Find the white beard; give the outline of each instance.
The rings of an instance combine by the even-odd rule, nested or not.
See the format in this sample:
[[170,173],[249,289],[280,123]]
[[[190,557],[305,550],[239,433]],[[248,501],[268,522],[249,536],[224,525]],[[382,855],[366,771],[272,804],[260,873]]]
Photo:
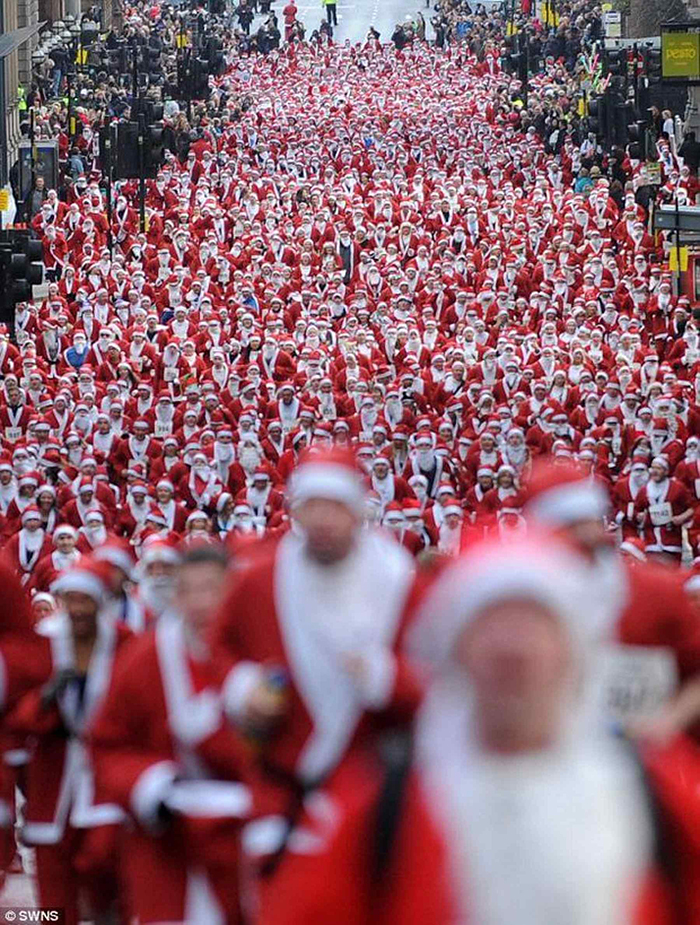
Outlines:
[[152,578],[147,577],[142,579],[139,585],[139,592],[145,604],[156,616],[160,616],[171,604],[173,600],[175,591],[174,584],[171,579],[166,577]]
[[649,480],[646,486],[647,496],[651,504],[657,504],[664,501],[667,494],[670,483],[670,479],[666,478],[660,482]]
[[462,529],[461,523],[452,529],[444,522],[440,527],[438,545],[438,550],[443,553],[452,556],[459,555]]
[[40,549],[44,541],[44,530],[40,528],[32,532],[22,527],[22,531],[24,538],[24,545],[27,551],[34,553]]
[[450,877],[459,909],[456,921],[493,925],[565,922],[569,925],[606,925],[628,921],[631,903],[648,864],[650,833],[635,769],[612,740],[578,735],[572,741],[562,736],[558,745],[542,752],[520,756],[492,756],[480,750],[475,731],[467,682],[456,676],[443,676],[430,692],[417,722],[417,756],[432,797],[433,813],[447,844]]
[[651,448],[652,456],[658,456],[662,451],[663,447],[667,440],[667,437],[657,437],[651,436]]
[[251,474],[259,464],[261,457],[257,450],[246,448],[240,451],[239,458],[240,465],[249,476]]
[[235,460],[235,447],[231,444],[227,444],[223,445],[215,441],[214,448],[214,459],[216,463],[229,464]]
[[248,503],[254,511],[264,507],[267,503],[271,489],[268,487],[263,490],[256,489],[251,487],[247,491],[247,499]]
[[515,448],[508,445],[505,450],[505,454],[509,464],[519,469],[525,462],[527,457],[527,447],[523,445]]
[[57,550],[52,555],[54,567],[58,570],[64,570],[68,568],[81,558],[80,552],[75,548],[71,553],[63,553]]

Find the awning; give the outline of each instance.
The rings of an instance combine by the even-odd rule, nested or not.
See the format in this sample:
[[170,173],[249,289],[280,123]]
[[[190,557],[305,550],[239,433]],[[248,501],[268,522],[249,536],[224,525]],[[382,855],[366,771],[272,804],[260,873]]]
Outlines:
[[39,31],[46,25],[46,21],[40,23],[20,28],[4,34],[0,35],[0,60],[6,57],[12,52],[18,48]]

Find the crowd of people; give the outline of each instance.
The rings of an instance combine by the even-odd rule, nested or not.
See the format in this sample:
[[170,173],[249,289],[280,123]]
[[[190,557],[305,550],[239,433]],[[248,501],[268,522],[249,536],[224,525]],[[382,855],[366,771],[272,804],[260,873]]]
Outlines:
[[[222,30],[219,66],[206,100],[177,101],[179,47],[200,47],[227,9],[183,20],[165,4],[131,4],[124,19],[132,41],[160,49],[162,69],[142,76],[142,92],[164,105],[165,159],[146,189],[145,228],[139,224],[138,181],[116,181],[109,223],[98,129],[132,111],[131,78],[88,67],[76,83],[78,131],[69,138],[66,103],[51,100],[56,78],[31,94],[37,137],[57,137],[65,168],[59,190],[35,183],[19,215],[43,243],[49,293],[17,308],[14,331],[0,333],[0,540],[6,589],[0,628],[4,869],[13,861],[14,786],[22,784],[22,842],[35,848],[39,898],[76,925],[86,900],[95,919],[142,922],[387,925],[530,922],[679,924],[697,915],[694,725],[700,715],[700,309],[672,289],[667,242],[649,229],[647,175],[632,150],[603,150],[577,108],[576,56],[600,29],[600,8],[583,1],[560,5],[558,28],[531,31],[541,53],[526,92],[507,64],[504,13],[443,5],[436,15],[470,23],[465,40],[425,42],[425,29],[401,27],[405,39],[337,44],[328,29],[256,50],[234,29]],[[661,130],[657,143],[663,198],[693,203],[698,172]],[[635,757],[603,733],[611,719],[654,748]],[[673,855],[670,871],[654,849],[662,839]]]

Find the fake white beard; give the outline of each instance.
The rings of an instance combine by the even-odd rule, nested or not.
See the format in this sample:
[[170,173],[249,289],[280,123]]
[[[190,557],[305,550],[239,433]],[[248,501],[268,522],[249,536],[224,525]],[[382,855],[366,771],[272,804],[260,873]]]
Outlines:
[[258,451],[253,448],[243,448],[239,454],[239,461],[243,469],[248,473],[252,473],[257,466],[259,465],[261,457]]
[[218,463],[231,463],[235,458],[235,447],[231,444],[222,444],[218,442],[215,442],[214,447],[214,460]]
[[84,527],[84,532],[90,544],[94,547],[105,542],[107,536],[107,532],[104,525],[92,527]]
[[175,588],[173,580],[167,576],[158,576],[156,577],[146,577],[142,579],[139,585],[139,591],[147,607],[155,614],[159,616],[170,606],[174,598]]
[[41,547],[44,541],[44,530],[40,528],[30,532],[27,528],[22,528],[22,532],[24,537],[24,544],[27,551],[33,553],[38,551]]
[[505,454],[507,459],[510,464],[517,467],[523,464],[527,456],[527,447],[523,445],[516,447],[508,446],[506,447]]

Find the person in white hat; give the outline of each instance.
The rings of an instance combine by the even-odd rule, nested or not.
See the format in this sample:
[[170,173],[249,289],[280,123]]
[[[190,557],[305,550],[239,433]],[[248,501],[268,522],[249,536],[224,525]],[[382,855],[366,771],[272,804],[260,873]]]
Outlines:
[[[231,665],[223,690],[225,709],[234,725],[260,743],[255,789],[263,805],[276,806],[282,814],[294,812],[300,788],[312,788],[336,769],[356,739],[371,735],[372,723],[391,709],[408,718],[420,690],[411,666],[396,651],[413,586],[414,572],[411,558],[391,537],[363,528],[365,489],[352,458],[339,451],[309,454],[292,477],[288,491],[293,527],[280,542],[233,581],[215,628],[215,656]],[[269,858],[284,852],[288,830],[277,819],[264,818],[248,827],[243,837],[252,854]],[[273,877],[265,879],[264,893],[273,890]]]
[[11,566],[24,584],[29,582],[40,560],[51,552],[51,541],[44,530],[40,511],[35,505],[31,504],[23,510],[21,517],[21,528],[9,539],[4,548],[4,558]]
[[78,533],[70,524],[61,524],[53,531],[52,538],[54,548],[50,554],[40,559],[29,583],[29,589],[32,593],[36,591],[42,591],[46,592],[60,573],[73,566],[81,559],[81,553],[77,548]]
[[118,886],[117,842],[123,814],[118,806],[101,800],[95,789],[86,741],[91,725],[103,699],[123,648],[132,635],[127,628],[114,622],[106,606],[108,599],[107,576],[104,564],[86,559],[59,575],[50,588],[60,610],[42,625],[36,661],[43,677],[14,711],[8,727],[18,735],[31,736],[33,743],[27,768],[22,841],[35,849],[39,901],[44,908],[62,908],[67,923],[78,924],[83,903],[87,903],[93,916],[105,915],[115,905]]
[[179,557],[171,605],[157,621],[154,632],[142,634],[134,643],[112,686],[90,736],[95,757],[97,789],[119,804],[130,819],[125,836],[125,904],[139,922],[212,923],[240,922],[239,891],[239,839],[241,819],[249,814],[252,805],[247,789],[238,782],[243,755],[242,742],[224,719],[208,662],[207,634],[224,594],[228,564],[222,545],[202,542],[189,546]]

